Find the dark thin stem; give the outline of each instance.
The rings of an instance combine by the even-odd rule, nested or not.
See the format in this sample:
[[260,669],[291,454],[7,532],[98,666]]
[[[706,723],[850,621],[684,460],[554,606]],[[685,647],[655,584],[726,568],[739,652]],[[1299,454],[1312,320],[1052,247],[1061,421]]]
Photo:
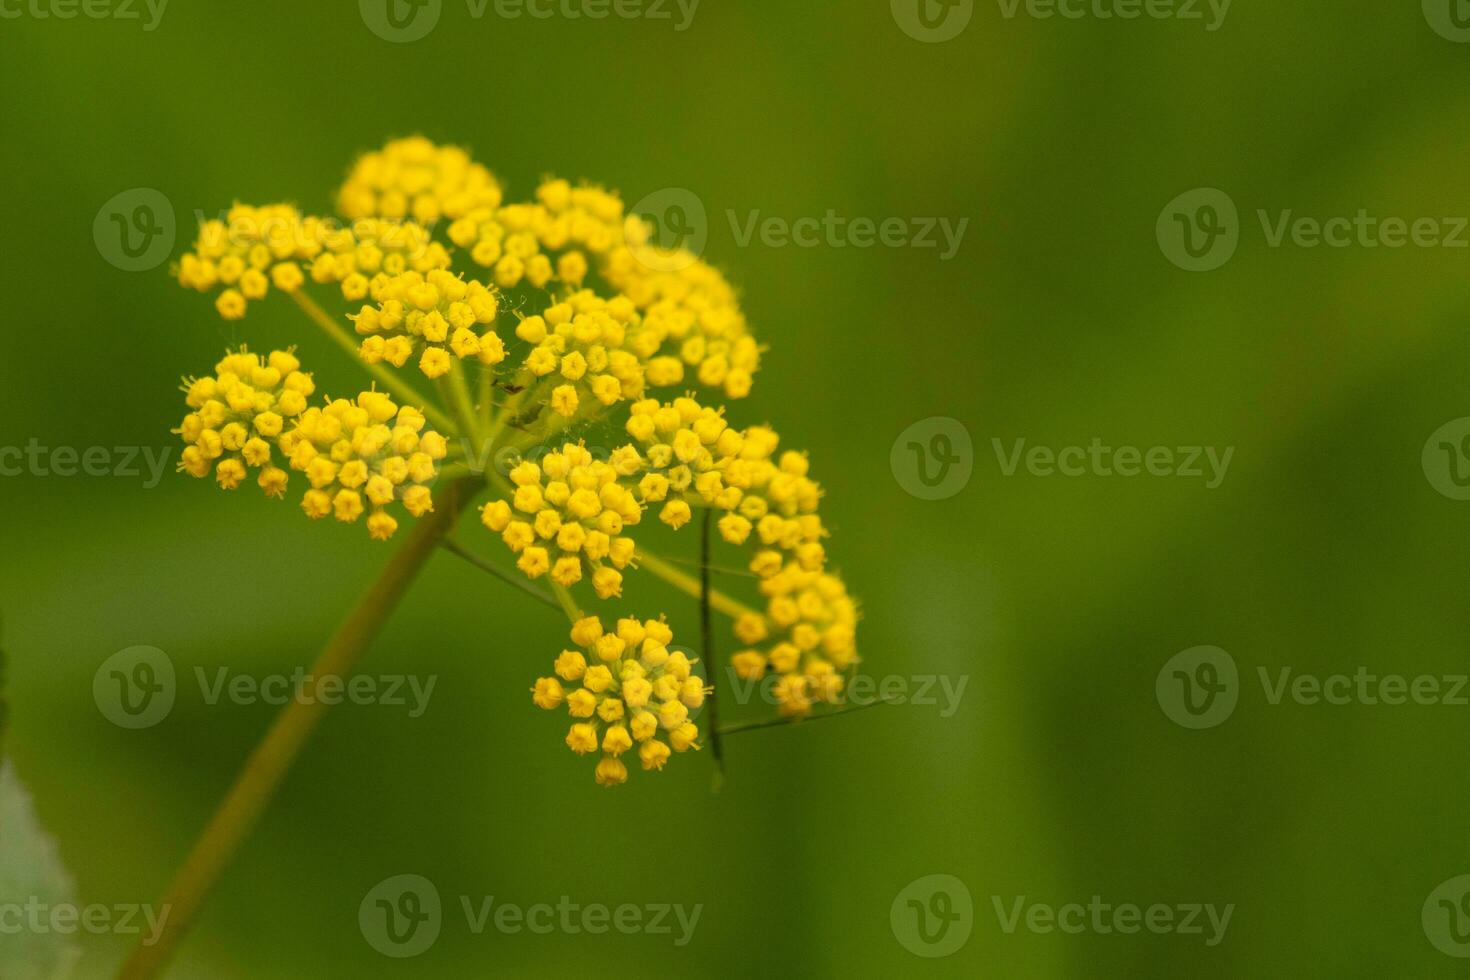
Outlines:
[[523,580],[509,573],[446,537],[440,540],[439,544],[441,548],[461,558],[477,568],[526,593],[539,601],[559,610],[561,606],[555,598],[542,592]]
[[724,769],[723,749],[719,727],[718,692],[715,686],[715,653],[713,642],[712,612],[710,598],[710,571],[712,516],[712,508],[705,508],[703,513],[700,582],[700,600],[702,655],[705,661],[707,679],[710,686],[709,705],[709,724],[711,749],[716,768],[716,786],[722,781]]
[[791,726],[798,721],[813,722],[855,713],[875,707],[901,703],[894,701],[875,701],[868,704],[851,706],[835,711],[813,715],[803,719],[780,718],[738,723],[720,730],[720,735],[727,736],[744,732],[774,727]]

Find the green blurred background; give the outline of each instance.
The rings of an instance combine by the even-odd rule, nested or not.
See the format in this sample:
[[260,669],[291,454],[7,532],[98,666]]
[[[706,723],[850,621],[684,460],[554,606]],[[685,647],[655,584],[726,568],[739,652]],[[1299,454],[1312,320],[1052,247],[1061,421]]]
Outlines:
[[[527,689],[563,642],[561,618],[446,556],[435,561],[368,656],[365,671],[439,676],[423,718],[380,706],[335,708],[208,906],[170,974],[179,977],[570,976],[592,971],[691,977],[1451,976],[1464,970],[1425,938],[1419,909],[1436,884],[1470,870],[1464,827],[1470,788],[1457,766],[1470,707],[1268,704],[1255,672],[1463,673],[1470,505],[1437,494],[1419,464],[1429,433],[1470,411],[1465,250],[1268,247],[1253,214],[1445,216],[1470,214],[1470,49],[1435,34],[1417,2],[1236,2],[1218,32],[1197,21],[1008,18],[986,1],[953,41],[923,44],[900,29],[887,1],[704,0],[685,32],[669,21],[472,18],[457,0],[423,41],[393,45],[370,33],[352,2],[173,3],[160,21],[0,19],[0,120],[7,298],[0,372],[0,445],[173,446],[181,374],[208,369],[226,344],[295,345],[331,391],[356,382],[352,366],[285,301],[264,303],[233,328],[165,272],[120,272],[93,247],[92,219],[124,189],[155,187],[174,203],[185,248],[196,211],[284,198],[323,212],[354,155],[412,132],[467,146],[522,197],[545,172],[617,186],[629,201],[671,185],[695,191],[712,215],[707,256],[734,280],[769,355],[738,421],[772,421],[826,484],[832,555],[865,605],[859,638],[868,674],[969,678],[958,712],[911,705],[730,738],[726,787],[711,795],[708,753],[606,793],[561,743],[561,725],[530,707]],[[0,581],[13,717],[6,745],[87,904],[154,902],[274,713],[270,706],[205,705],[189,681],[196,666],[262,675],[307,665],[387,554],[358,528],[307,524],[295,508],[169,475],[155,490],[129,478],[0,479]],[[703,903],[695,940],[679,949],[665,936],[470,934],[457,895],[528,904],[568,896],[581,903]],[[1112,445],[1236,447],[1226,480],[1214,491],[1194,479],[1003,476],[990,442],[1083,446],[1095,436]],[[1200,936],[1006,933],[992,902],[1085,902],[1235,904],[1225,941],[1209,949]],[[960,254],[947,262],[931,249],[738,246],[724,215],[970,218]],[[142,643],[166,650],[187,683],[170,718],[143,732],[114,728],[92,702],[92,674],[115,651]],[[358,931],[357,904],[384,877],[427,875],[450,906],[442,937],[428,954],[399,962],[376,954]],[[1245,224],[1235,258],[1209,274],[1180,271],[1161,254],[1153,229],[1165,202],[1199,185],[1228,191]],[[1233,717],[1208,731],[1179,728],[1159,709],[1154,678],[1171,655],[1203,643],[1232,653],[1245,686]],[[931,502],[906,493],[889,466],[900,431],[933,415],[958,418],[974,440],[974,477],[959,495]],[[973,935],[953,956],[916,958],[890,928],[890,905],[911,880],[956,875],[974,898]],[[692,636],[694,604],[643,582],[628,595]],[[78,976],[107,976],[127,950],[122,937],[86,938]]]

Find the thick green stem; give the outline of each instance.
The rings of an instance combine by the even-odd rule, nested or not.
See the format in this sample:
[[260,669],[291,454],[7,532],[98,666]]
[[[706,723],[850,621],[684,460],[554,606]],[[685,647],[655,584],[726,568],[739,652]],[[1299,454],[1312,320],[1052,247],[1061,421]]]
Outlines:
[[308,688],[281,711],[198,840],[160,903],[170,914],[155,944],[137,946],[119,973],[120,980],[140,980],[158,976],[195,919],[201,905],[256,824],[328,707],[313,694],[324,678],[347,678],[438,544],[472,498],[477,481],[461,481],[446,486],[436,499],[435,510],[413,526],[404,542],[337,631],[310,670]]
[[450,402],[464,429],[464,435],[479,443],[481,428],[479,422],[479,416],[470,393],[462,362],[457,359],[453,361],[449,381]]

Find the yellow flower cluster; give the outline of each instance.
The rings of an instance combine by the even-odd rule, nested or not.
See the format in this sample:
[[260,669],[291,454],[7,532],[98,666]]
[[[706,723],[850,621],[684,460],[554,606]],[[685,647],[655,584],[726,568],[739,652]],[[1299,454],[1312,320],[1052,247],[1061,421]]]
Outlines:
[[[822,490],[808,475],[807,457],[791,450],[774,457],[780,438],[764,425],[739,431],[729,428],[721,414],[686,396],[664,405],[650,399],[635,403],[626,430],[644,449],[648,471],[640,484],[640,498],[645,507],[663,501],[660,519],[677,529],[690,519],[692,506],[712,507],[724,512],[716,524],[722,538],[753,553],[748,566],[760,579],[760,590],[767,600],[766,614],[743,616],[736,623],[736,636],[746,647],[732,659],[737,672],[746,679],[762,678],[768,666],[781,676],[775,691],[784,714],[804,715],[815,702],[837,703],[845,684],[841,673],[856,661],[855,634],[858,610],[839,577],[826,571],[825,530],[818,511]],[[766,652],[752,648],[765,641],[770,644]]]
[[383,277],[395,277],[411,271],[421,274],[450,267],[451,259],[446,247],[432,240],[429,230],[415,223],[363,217],[349,229],[335,229],[324,241],[324,248],[315,255],[309,271],[313,281],[320,284],[338,283],[344,299],[350,302],[360,301],[370,294],[372,284]]
[[[649,383],[662,387],[683,383],[686,366],[695,368],[699,384],[723,389],[730,398],[748,395],[760,355],[733,290],[716,269],[686,251],[664,250],[649,243],[650,227],[643,218],[627,215],[620,197],[596,186],[573,186],[565,180],[551,179],[539,186],[535,203],[511,204],[494,211],[464,216],[449,227],[448,234],[453,243],[469,251],[472,261],[491,270],[494,284],[507,290],[523,283],[542,290],[555,281],[572,290],[582,288],[591,272],[600,275],[612,294],[627,299],[643,320]],[[674,352],[653,356],[668,343]]]
[[213,473],[220,487],[233,491],[244,481],[250,469],[260,470],[257,483],[268,496],[283,497],[289,474],[273,464],[273,447],[287,424],[307,410],[307,398],[315,391],[311,375],[301,372],[299,360],[289,351],[274,351],[265,359],[243,347],[226,355],[216,366],[214,376],[185,380],[186,405],[192,410],[175,431],[186,444],[178,469],[201,479]]
[[366,305],[352,318],[358,334],[365,336],[358,353],[368,365],[386,361],[400,368],[417,353],[419,370],[432,379],[449,373],[453,358],[475,358],[486,367],[496,365],[506,357],[504,345],[493,327],[498,311],[497,295],[478,282],[464,280],[441,268],[422,273],[413,270],[395,275],[380,273],[364,286],[376,305]]
[[329,229],[317,218],[304,218],[297,209],[284,203],[255,207],[236,203],[223,220],[213,219],[202,223],[193,251],[182,256],[176,271],[180,284],[204,293],[219,288],[215,306],[220,315],[229,321],[244,317],[249,301],[264,299],[273,283],[287,293],[299,287],[304,279],[301,263],[318,255]]
[[622,202],[614,195],[593,187],[572,188],[566,181],[552,180],[543,184],[534,203],[518,203],[463,216],[448,227],[448,236],[456,245],[469,251],[472,262],[491,271],[496,285],[507,289],[524,283],[543,290],[553,279],[575,288],[580,287],[590,271],[588,255],[604,255],[616,247],[621,232]]
[[416,224],[365,217],[346,229],[330,219],[302,215],[295,207],[281,203],[259,207],[236,204],[223,219],[203,221],[193,250],[182,257],[176,272],[181,285],[203,292],[219,289],[215,308],[227,321],[243,318],[250,302],[264,299],[272,286],[288,294],[300,288],[308,274],[317,284],[338,283],[345,298],[355,301],[367,295],[370,277],[382,273],[396,275],[412,268],[422,272],[449,267],[450,257],[444,246],[432,240],[428,230]]
[[369,152],[358,159],[338,195],[338,210],[349,219],[371,217],[410,218],[427,226],[446,218],[452,221],[473,214],[492,211],[502,203],[502,189],[488,169],[474,161],[462,147],[438,146],[420,135],[389,142],[381,151]]
[[642,396],[645,380],[643,361],[652,350],[644,341],[649,335],[638,328],[634,309],[625,296],[606,300],[584,289],[538,314],[522,319],[515,330],[518,338],[533,346],[522,366],[527,375],[550,384],[549,404],[553,412],[570,419],[584,406],[611,406],[623,400]]
[[746,645],[770,641],[767,650],[747,649],[736,654],[732,661],[737,674],[749,680],[763,677],[768,665],[780,678],[774,690],[783,714],[798,716],[808,713],[814,703],[839,703],[845,684],[844,672],[857,661],[855,639],[858,611],[841,578],[832,573],[808,569],[775,551],[760,551],[750,564],[764,576],[759,589],[767,598],[767,615],[741,617],[735,624],[736,635]]
[[386,509],[397,500],[416,518],[433,510],[431,486],[437,475],[437,461],[447,456],[448,443],[437,431],[424,431],[425,419],[420,411],[408,406],[398,407],[386,393],[369,391],[360,393],[355,400],[332,399],[324,407],[307,409],[297,420],[295,427],[282,435],[279,444],[292,469],[304,474],[311,487],[302,499],[302,510],[313,520],[332,514],[340,521],[353,524],[370,508],[367,527],[372,538],[385,541],[397,531],[398,522]]
[[588,577],[596,593],[605,600],[622,594],[623,570],[634,562],[635,544],[623,531],[641,520],[642,510],[632,492],[617,481],[638,471],[642,463],[631,446],[618,451],[607,461],[596,460],[583,445],[567,443],[559,452],[548,453],[537,463],[524,460],[508,474],[516,488],[512,501],[496,500],[480,511],[484,526],[500,534],[507,547],[519,557],[517,565],[532,580],[548,574],[554,582],[568,587]]
[[[820,487],[803,453],[779,450],[780,438],[769,426],[733,427],[720,406],[702,403],[693,393],[663,401],[649,392],[698,386],[732,400],[747,396],[762,359],[734,289],[718,270],[687,249],[656,245],[653,225],[605,188],[548,178],[529,202],[505,203],[499,181],[463,150],[411,136],[358,158],[338,194],[338,210],[348,223],[305,215],[292,205],[235,206],[222,219],[202,222],[197,242],[174,270],[182,286],[214,295],[219,314],[233,321],[274,288],[292,295],[316,323],[349,348],[400,401],[376,389],[310,406],[316,386],[290,350],[259,357],[242,347],[219,362],[212,377],[187,380],[181,469],[232,490],[252,476],[267,495],[282,499],[295,472],[308,484],[300,503],[309,518],[365,523],[372,538],[387,539],[398,529],[397,506],[416,518],[434,510],[431,487],[451,449],[444,435],[427,428],[426,410],[449,436],[517,450],[555,438],[560,448],[521,460],[510,470],[506,496],[481,507],[481,522],[507,545],[523,575],[550,580],[569,610],[575,607],[563,591],[585,581],[603,601],[622,596],[625,573],[641,564],[631,529],[650,511],[676,531],[702,510],[753,574],[761,603],[753,609],[723,595],[712,606],[735,613],[735,672],[749,681],[773,675],[781,713],[796,718],[842,699],[846,673],[856,662],[857,604],[827,561]],[[573,643],[533,688],[535,704],[549,710],[565,705],[573,720],[565,742],[578,754],[599,753],[596,782],[611,787],[627,780],[626,754],[635,747],[643,769],[661,769],[671,754],[698,747],[699,730],[690,717],[709,693],[662,620],[619,619],[611,632],[590,616],[572,625]],[[627,444],[598,457],[568,433],[608,417],[626,401]],[[410,363],[429,380],[450,376],[442,405],[419,406],[413,381],[387,372]],[[302,289],[309,284],[331,287],[346,303],[326,312]],[[479,369],[478,405],[460,370],[467,360]],[[648,555],[643,563],[687,590],[692,587]],[[465,458],[445,471],[459,476],[479,472]]]
[[388,395],[374,391],[361,392],[355,400],[329,400],[324,407],[308,407],[307,400],[316,388],[310,375],[301,371],[299,360],[290,351],[275,351],[265,359],[242,348],[219,361],[212,377],[185,380],[186,403],[191,410],[176,431],[187,444],[181,456],[180,469],[202,479],[213,473],[221,488],[235,490],[253,469],[260,471],[256,482],[269,497],[284,498],[290,478],[287,469],[275,464],[275,450],[281,451],[287,468],[304,474],[310,486],[302,501],[303,510],[314,520],[333,513],[341,522],[355,522],[370,508],[367,526],[372,538],[386,540],[399,526],[386,507],[398,500],[416,517],[433,510],[430,485],[437,475],[437,461],[447,456],[447,441],[435,431],[426,431],[423,413],[410,407],[399,408]]
[[734,290],[716,268],[685,253],[664,251],[644,242],[650,230],[643,218],[628,218],[628,240],[604,259],[601,272],[611,287],[626,295],[643,314],[644,325],[659,348],[676,350],[649,360],[649,383],[659,387],[675,386],[685,381],[685,366],[695,368],[695,379],[703,386],[720,389],[730,398],[746,398],[760,362],[760,349],[749,331]]
[[700,748],[698,727],[690,718],[690,712],[701,707],[708,691],[702,680],[691,672],[692,661],[681,651],[669,651],[673,633],[662,620],[619,619],[614,632],[605,631],[598,617],[587,617],[572,624],[571,639],[579,649],[564,650],[555,663],[555,676],[538,679],[533,690],[533,703],[549,711],[565,705],[574,721],[566,737],[566,745],[579,755],[602,751],[595,772],[596,783],[610,787],[626,782],[629,770],[621,757],[636,745],[638,758],[644,770],[661,770],[672,753]]

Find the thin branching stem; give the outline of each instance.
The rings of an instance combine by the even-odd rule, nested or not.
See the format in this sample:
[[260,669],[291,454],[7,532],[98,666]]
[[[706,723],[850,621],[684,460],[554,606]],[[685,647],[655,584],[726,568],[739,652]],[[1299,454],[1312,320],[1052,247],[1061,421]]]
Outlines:
[[418,408],[443,432],[456,433],[459,429],[450,418],[430,400],[381,364],[368,364],[360,360],[357,345],[341,326],[302,290],[296,290],[289,294],[296,303],[323,332],[346,351],[389,391],[396,395],[401,403]]
[[851,714],[881,706],[896,705],[902,702],[880,700],[861,705],[855,705],[829,712],[814,714],[802,719],[783,717],[735,723],[720,729],[720,734],[724,736],[775,727],[792,727],[797,724],[802,724],[829,719]]
[[438,542],[440,547],[464,560],[473,566],[495,577],[534,598],[540,602],[558,610],[563,609],[561,603],[554,597],[537,589],[524,579],[497,566],[466,548],[451,538],[445,537]]

